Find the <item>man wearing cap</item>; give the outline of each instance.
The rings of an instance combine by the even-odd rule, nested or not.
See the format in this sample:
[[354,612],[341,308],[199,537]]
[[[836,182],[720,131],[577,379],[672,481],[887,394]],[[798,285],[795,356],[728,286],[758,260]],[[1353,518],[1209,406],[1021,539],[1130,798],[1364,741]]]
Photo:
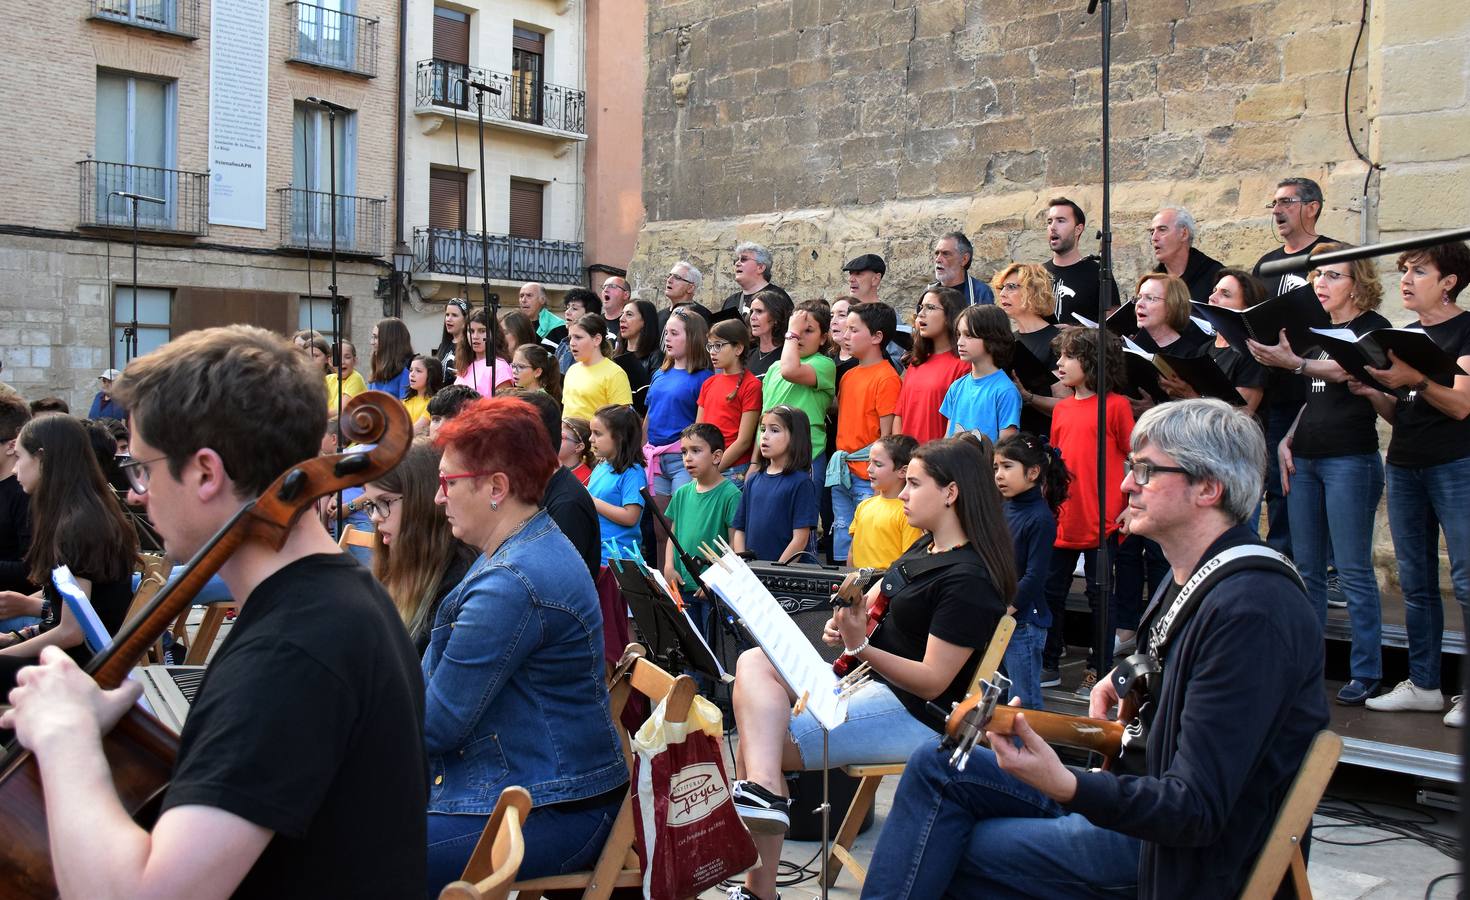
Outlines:
[[842,269],[847,275],[849,291],[856,302],[879,302],[878,290],[886,271],[886,264],[882,257],[875,254],[867,253],[856,257],[845,264]]
[[123,421],[127,420],[127,410],[110,396],[113,382],[121,375],[120,371],[114,368],[109,368],[99,375],[100,389],[95,396],[91,405],[88,417],[92,419],[109,418]]
[[973,260],[973,245],[962,232],[952,231],[941,236],[934,244],[932,256],[937,284],[957,290],[965,297],[966,305],[994,304],[994,294],[987,283],[969,275],[969,268]]

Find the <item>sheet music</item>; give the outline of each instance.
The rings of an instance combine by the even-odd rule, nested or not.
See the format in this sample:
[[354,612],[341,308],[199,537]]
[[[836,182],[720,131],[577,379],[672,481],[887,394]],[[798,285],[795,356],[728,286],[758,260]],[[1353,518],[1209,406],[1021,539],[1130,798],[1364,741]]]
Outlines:
[[829,732],[845,721],[848,702],[846,697],[838,697],[838,679],[830,664],[823,660],[792,618],[779,604],[744,561],[727,551],[717,565],[712,565],[701,575],[707,586],[718,594],[743,621],[749,632],[788,685],[799,696],[806,691],[808,709]]
[[67,566],[62,565],[52,569],[51,576],[54,585],[75,617],[79,620],[88,648],[94,653],[99,653],[111,643],[111,635],[101,621],[87,596],[82,590]]
[[[718,656],[709,646],[701,630],[688,615],[687,609],[679,608],[680,613],[688,624],[693,634],[715,662],[720,675],[720,680],[725,682],[733,681],[733,677],[724,670]],[[664,593],[671,603],[678,607],[674,600],[674,593],[660,570],[645,566],[644,571],[651,577]]]

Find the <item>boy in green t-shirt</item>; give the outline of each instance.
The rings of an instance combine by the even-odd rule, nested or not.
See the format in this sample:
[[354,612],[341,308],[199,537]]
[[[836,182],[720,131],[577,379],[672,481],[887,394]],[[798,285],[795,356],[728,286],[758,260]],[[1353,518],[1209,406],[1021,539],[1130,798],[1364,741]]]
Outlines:
[[[741,489],[720,471],[719,464],[725,448],[724,438],[719,428],[711,423],[701,422],[685,427],[680,438],[682,460],[693,481],[675,490],[666,512],[679,543],[691,556],[696,554],[701,543],[714,544],[716,538],[728,539],[729,530],[741,498]],[[673,542],[669,542],[665,553],[664,574],[669,583],[685,597],[691,616],[708,638],[710,633],[708,621],[709,602],[696,594],[698,583],[677,557]]]

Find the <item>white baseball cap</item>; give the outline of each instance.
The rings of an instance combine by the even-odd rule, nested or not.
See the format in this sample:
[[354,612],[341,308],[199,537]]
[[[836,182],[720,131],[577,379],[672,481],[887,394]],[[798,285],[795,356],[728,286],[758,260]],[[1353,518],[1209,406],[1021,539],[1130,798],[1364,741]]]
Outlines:
[[114,381],[122,374],[121,371],[115,368],[109,368],[102,372],[99,377],[103,380]]

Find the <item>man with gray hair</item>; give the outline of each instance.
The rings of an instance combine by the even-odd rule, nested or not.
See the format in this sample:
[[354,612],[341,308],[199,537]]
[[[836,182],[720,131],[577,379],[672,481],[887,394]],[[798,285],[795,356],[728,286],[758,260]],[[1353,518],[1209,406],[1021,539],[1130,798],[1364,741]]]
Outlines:
[[543,285],[537,282],[527,282],[518,291],[518,309],[530,319],[535,326],[538,337],[551,341],[553,345],[566,335],[566,322],[547,307],[548,299]]
[[[1067,767],[1019,713],[1012,728],[1021,745],[992,734],[989,746],[971,750],[962,771],[929,743],[911,755],[864,885],[864,897],[984,896],[1022,886],[1037,896],[1076,894],[1079,884],[1149,898],[1233,898],[1238,896],[1315,734],[1327,725],[1322,630],[1293,568],[1261,544],[1246,523],[1260,493],[1264,441],[1257,423],[1219,400],[1185,400],[1152,407],[1136,424],[1122,489],[1128,496],[1126,528],[1160,543],[1174,575],[1159,590],[1140,630],[1140,651],[1099,682],[1090,695],[1090,716],[1103,719],[1119,699],[1117,678],[1155,670],[1144,678],[1142,759],[1131,744],[1111,772]],[[981,865],[965,864],[969,847],[984,847]]]
[[[1324,196],[1318,183],[1307,177],[1289,177],[1279,181],[1274,196],[1266,206],[1271,212],[1275,231],[1284,244],[1262,255],[1251,271],[1258,276],[1263,264],[1270,262],[1308,254],[1321,243],[1336,242],[1333,238],[1317,234],[1316,226],[1324,207]],[[1278,296],[1309,283],[1304,273],[1292,272],[1283,274],[1273,283],[1267,284],[1269,297]]]
[[1193,217],[1183,206],[1166,206],[1152,220],[1149,230],[1150,240],[1157,263],[1154,272],[1165,273],[1181,278],[1188,286],[1192,301],[1206,303],[1216,284],[1218,272],[1224,265],[1194,247],[1198,229]]
[[670,305],[660,312],[659,322],[661,331],[666,324],[673,310],[682,306],[688,306],[705,318],[708,324],[711,317],[710,311],[694,299],[702,284],[702,272],[686,260],[681,260],[672,266],[665,283],[664,296]]
[[740,289],[725,299],[721,310],[738,309],[742,317],[748,316],[751,302],[755,294],[762,290],[773,290],[790,300],[786,290],[770,282],[772,259],[770,251],[762,245],[751,242],[742,242],[735,247],[734,278]]
[[973,260],[973,245],[961,231],[951,231],[941,236],[934,244],[932,256],[937,285],[955,289],[965,297],[966,305],[994,304],[994,293],[985,281],[969,276],[969,269]]

